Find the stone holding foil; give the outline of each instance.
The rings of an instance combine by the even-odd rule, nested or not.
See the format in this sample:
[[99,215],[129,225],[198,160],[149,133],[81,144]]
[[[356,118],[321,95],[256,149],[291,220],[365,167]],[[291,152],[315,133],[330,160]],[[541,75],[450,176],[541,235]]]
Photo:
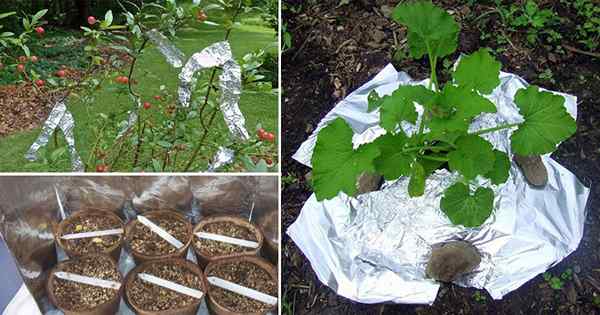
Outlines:
[[[427,179],[423,197],[411,198],[407,194],[408,177],[385,183],[380,190],[363,194],[354,198],[341,194],[330,200],[318,202],[314,195],[307,200],[297,220],[289,228],[287,232],[309,260],[319,279],[342,296],[364,303],[386,302],[432,304],[441,285],[427,274],[427,266],[435,245],[456,241],[464,241],[472,244],[480,255],[481,261],[473,271],[460,270],[458,278],[448,273],[455,284],[466,287],[485,288],[494,299],[499,299],[560,261],[576,249],[582,237],[586,203],[590,191],[574,175],[552,159],[549,154],[540,158],[547,172],[547,184],[541,188],[528,184],[515,161],[511,163],[510,176],[506,183],[497,186],[482,177],[476,180],[478,185],[490,187],[495,192],[494,212],[479,228],[466,228],[452,224],[438,206],[445,189],[454,183],[458,175],[443,169],[438,170]],[[303,143],[293,157],[309,167],[318,132],[332,120],[341,117],[354,129],[354,145],[370,142],[386,133],[379,125],[379,114],[376,110],[369,114],[367,97],[373,89],[380,95],[389,95],[401,85],[428,85],[428,80],[417,81],[388,65],[374,78],[348,96],[323,118],[312,135]],[[529,85],[525,80],[513,74],[500,72],[501,83],[487,98],[497,106],[497,114],[481,114],[472,123],[470,131],[523,121],[513,100],[516,91]],[[513,156],[510,147],[511,130],[504,130],[483,135],[495,148]],[[570,116],[577,117],[577,104],[575,96],[554,92],[565,97],[565,106]],[[404,122],[401,126],[405,133],[410,134],[416,129],[414,125]],[[424,111],[418,106],[419,115]]]

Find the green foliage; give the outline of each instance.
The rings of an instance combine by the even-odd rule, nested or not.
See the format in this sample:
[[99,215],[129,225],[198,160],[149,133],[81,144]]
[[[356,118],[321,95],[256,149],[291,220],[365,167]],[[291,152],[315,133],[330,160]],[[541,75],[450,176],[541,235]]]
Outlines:
[[551,272],[546,272],[542,275],[544,279],[552,289],[557,290],[561,290],[564,286],[566,282],[571,280],[572,278],[572,270],[568,267],[560,276],[555,276],[550,273]]
[[[507,154],[493,148],[481,135],[508,128],[518,127],[511,139],[511,151],[524,155],[548,153],[575,132],[575,122],[564,109],[564,97],[541,91],[534,86],[519,90],[514,99],[524,119],[521,123],[509,123],[469,133],[472,120],[483,113],[496,113],[495,105],[483,95],[489,95],[500,84],[499,75],[501,65],[492,57],[487,49],[481,49],[461,59],[452,75],[453,81],[441,86],[437,82],[435,72],[437,58],[453,53],[457,45],[458,26],[446,12],[433,6],[430,2],[415,2],[398,5],[394,11],[394,19],[407,26],[408,42],[412,55],[417,59],[427,53],[431,64],[431,83],[428,88],[421,86],[401,86],[390,95],[382,96],[373,91],[368,96],[368,112],[379,109],[381,126],[387,133],[371,143],[362,145],[354,151],[352,141],[353,131],[340,117],[320,131],[312,158],[314,188],[318,200],[335,197],[340,190],[352,196],[356,191],[356,179],[364,171],[375,171],[387,180],[394,180],[402,176],[409,176],[408,194],[412,197],[423,196],[426,178],[437,169],[446,166],[459,174],[459,180],[445,191],[440,206],[454,224],[475,227],[482,225],[492,212],[494,199],[493,190],[487,187],[477,187],[475,180],[479,176],[488,178],[493,185],[503,184],[509,177],[510,162]],[[415,124],[418,131],[407,136],[400,127],[401,123]],[[421,105],[424,110],[422,119],[418,119],[415,104]]]
[[[313,184],[318,200],[335,197],[341,190],[349,195],[354,195],[357,191],[356,183],[358,176],[365,172],[375,172],[373,161],[379,154],[379,149],[373,145],[362,145],[354,151],[352,141],[353,131],[349,125],[341,118],[337,118],[327,126],[320,131],[314,150],[315,154],[312,161],[313,167]],[[336,180],[329,180],[334,177]]]
[[277,80],[277,71],[276,62],[272,59],[277,57],[268,53],[263,49],[260,49],[246,54],[239,63],[242,71],[242,81],[245,89],[269,92],[273,87],[273,82]]
[[575,34],[575,40],[584,45],[589,50],[593,51],[597,50],[600,44],[600,5],[592,0],[562,0],[561,2],[575,10],[577,17],[577,34]]
[[541,9],[534,0],[527,0],[525,5],[515,3],[508,6],[503,5],[501,0],[496,0],[496,6],[501,16],[503,23],[509,27],[509,31],[525,30],[527,34],[527,39],[529,43],[533,45],[537,43],[542,39],[549,43],[557,43],[562,37],[559,33],[554,30],[553,27],[560,24],[561,20],[557,13],[550,9]]

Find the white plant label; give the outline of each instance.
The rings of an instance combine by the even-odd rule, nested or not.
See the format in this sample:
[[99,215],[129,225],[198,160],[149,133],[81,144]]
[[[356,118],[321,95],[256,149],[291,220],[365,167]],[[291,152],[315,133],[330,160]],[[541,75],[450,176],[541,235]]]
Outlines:
[[179,249],[185,246],[184,245],[183,243],[182,243],[166,231],[145,217],[141,215],[138,215],[137,218],[138,221],[149,228],[150,230],[158,235],[166,241],[175,247]]
[[116,235],[124,233],[123,229],[113,229],[109,230],[106,230],[87,232],[78,233],[66,234],[60,238],[68,240],[73,239],[88,238],[112,235]]
[[198,237],[198,238],[212,240],[227,243],[244,247],[254,248],[258,248],[260,246],[257,242],[240,239],[221,235],[217,234],[202,232],[198,232],[194,234]]
[[276,305],[278,301],[277,298],[253,289],[239,285],[235,283],[213,276],[214,277],[208,277],[208,282],[211,284],[223,289],[233,292],[269,305]]
[[121,283],[109,280],[105,280],[97,278],[90,277],[66,272],[57,272],[53,274],[58,278],[65,280],[76,282],[93,286],[111,289],[118,290],[120,289]]
[[60,198],[57,187],[55,186],[54,188],[58,204],[61,217],[62,220],[66,219],[66,215]]
[[138,274],[138,278],[146,282],[150,283],[166,288],[179,293],[193,297],[198,299],[202,298],[204,294],[202,291],[184,286],[174,282],[164,279],[155,276],[150,274],[143,273]]

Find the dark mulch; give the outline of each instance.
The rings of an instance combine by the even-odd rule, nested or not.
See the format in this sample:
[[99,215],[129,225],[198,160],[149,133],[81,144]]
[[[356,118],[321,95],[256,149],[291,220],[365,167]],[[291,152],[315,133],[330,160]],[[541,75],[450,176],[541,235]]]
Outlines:
[[[494,301],[482,290],[485,301],[479,302],[472,295],[477,291],[446,284],[442,287],[433,306],[413,305],[363,305],[338,296],[330,289],[318,281],[308,261],[289,238],[283,234],[283,291],[286,306],[294,307],[296,314],[555,314],[594,314],[600,311],[593,302],[594,295],[600,295],[600,242],[599,187],[600,164],[598,160],[600,144],[600,103],[598,99],[600,88],[600,60],[567,50],[561,55],[554,46],[538,45],[534,48],[527,44],[524,33],[509,34],[512,44],[503,45],[507,50],[496,57],[503,63],[503,71],[513,72],[540,86],[577,95],[579,103],[578,131],[576,135],[561,145],[553,157],[592,187],[583,239],[578,250],[549,271],[556,276],[568,268],[575,270],[574,276],[561,290],[553,290],[540,275],[498,301]],[[292,155],[326,113],[346,95],[370,79],[394,58],[395,46],[405,47],[405,31],[385,16],[399,1],[377,0],[357,0],[338,8],[339,1],[328,1],[309,4],[305,1],[287,1],[288,8],[284,13],[287,29],[293,34],[293,47],[283,55],[283,148],[283,174],[299,178],[297,182],[286,185],[283,191],[282,217],[284,231],[297,217],[304,202],[312,194],[303,176],[311,170],[290,159]],[[485,23],[474,23],[472,19],[491,9],[482,5],[467,6],[464,1],[434,1],[452,11],[462,26],[458,51],[448,59],[453,62],[460,52],[470,53],[482,46],[498,48],[498,43],[488,40],[480,41],[481,29],[493,34],[504,28],[495,14],[487,15]],[[393,65],[419,79],[427,77],[429,71],[426,61],[404,58]],[[562,16],[570,14],[558,1],[545,1],[546,5],[555,5]],[[554,81],[539,79],[539,74],[546,69],[552,70]],[[573,32],[572,25],[566,24],[556,30],[564,34]],[[566,39],[561,45],[578,46]],[[447,78],[441,62],[437,69]]]

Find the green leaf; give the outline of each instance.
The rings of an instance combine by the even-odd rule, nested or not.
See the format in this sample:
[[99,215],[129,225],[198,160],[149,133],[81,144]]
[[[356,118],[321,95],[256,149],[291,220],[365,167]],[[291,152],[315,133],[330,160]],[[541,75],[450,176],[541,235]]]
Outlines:
[[153,171],[158,172],[162,170],[162,168],[159,160],[155,159],[152,159],[152,163]]
[[484,176],[490,179],[493,184],[498,185],[504,183],[508,179],[509,175],[509,171],[511,166],[510,161],[507,154],[503,152],[498,150],[494,150],[495,159],[493,168]]
[[39,11],[32,17],[32,24],[36,24],[38,20],[44,16],[48,11],[48,9],[44,9]]
[[435,96],[435,93],[420,85],[403,85],[393,92],[391,96],[384,97],[381,105],[380,114],[380,123],[383,128],[390,133],[394,133],[398,124],[402,121],[406,121],[415,124],[418,116],[415,108],[414,101],[425,106],[433,100]]
[[369,93],[368,98],[368,112],[372,112],[373,111],[382,105],[383,101],[386,96],[382,97],[381,98],[375,89],[374,89]]
[[163,140],[160,140],[156,142],[158,145],[164,148],[171,148],[172,144],[168,142]]
[[474,194],[470,193],[469,187],[462,183],[455,183],[446,190],[440,202],[440,207],[449,218],[452,223],[456,225],[462,225],[466,227],[477,227],[484,223],[491,213],[493,208],[494,192],[489,188],[479,187]]
[[14,11],[10,11],[12,12],[0,13],[0,19],[3,19],[16,14],[16,12]]
[[454,79],[456,84],[469,90],[473,89],[478,91],[483,94],[490,94],[500,83],[499,75],[501,66],[500,62],[496,61],[490,54],[487,48],[482,48],[472,54],[462,58],[453,74]]
[[484,139],[475,135],[467,135],[459,138],[456,142],[456,149],[448,154],[450,170],[457,171],[461,174],[468,180],[474,179],[478,175],[485,175],[491,170],[495,162],[495,157],[492,145]]
[[402,151],[409,139],[404,134],[400,133],[395,135],[389,134],[384,135],[376,139],[373,144],[377,146],[381,154],[374,162],[376,171],[380,174],[387,180],[393,180],[402,176],[406,176],[410,175],[411,169],[411,165],[415,159],[414,153],[403,153]]
[[540,91],[538,87],[532,85],[527,88],[518,90],[514,100],[518,107],[521,115],[526,119],[511,136],[511,147],[514,153],[521,155],[539,155],[552,152],[560,142],[566,140],[576,132],[576,122],[567,112],[564,106],[565,99],[561,96],[548,92]]
[[424,195],[425,183],[425,171],[422,165],[418,162],[414,162],[412,167],[410,180],[408,187],[409,197],[416,197]]
[[110,10],[106,12],[104,22],[105,20],[106,26],[106,27],[110,27],[108,26],[112,25],[113,19],[113,14],[111,10]]
[[380,153],[379,149],[373,144],[369,144],[363,145],[354,150],[352,142],[353,131],[347,123],[341,118],[337,118],[319,132],[314,150],[312,159],[313,173],[313,184],[317,200],[329,199],[335,197],[341,190],[349,195],[355,195],[357,191],[356,183],[359,175],[366,171],[375,172],[373,161]]
[[435,102],[442,108],[447,109],[451,112],[449,116],[445,117],[433,117],[428,125],[432,134],[436,136],[444,133],[453,132],[459,132],[466,133],[472,121],[472,119],[484,112],[492,113],[497,111],[495,105],[490,101],[484,97],[464,87],[459,87],[450,85],[446,85]]
[[[428,159],[418,158],[417,157],[417,162],[423,166],[424,170],[425,177],[427,177],[435,172],[435,170],[439,169],[445,162],[441,161],[436,161]],[[445,157],[445,155],[441,154],[428,154],[429,156],[440,157]]]
[[430,2],[416,2],[400,4],[394,9],[392,16],[397,22],[406,26],[408,30],[408,40],[410,53],[415,58],[419,58],[425,54],[429,53],[433,57],[442,57],[450,54],[456,51],[459,26],[447,12],[435,6]]

